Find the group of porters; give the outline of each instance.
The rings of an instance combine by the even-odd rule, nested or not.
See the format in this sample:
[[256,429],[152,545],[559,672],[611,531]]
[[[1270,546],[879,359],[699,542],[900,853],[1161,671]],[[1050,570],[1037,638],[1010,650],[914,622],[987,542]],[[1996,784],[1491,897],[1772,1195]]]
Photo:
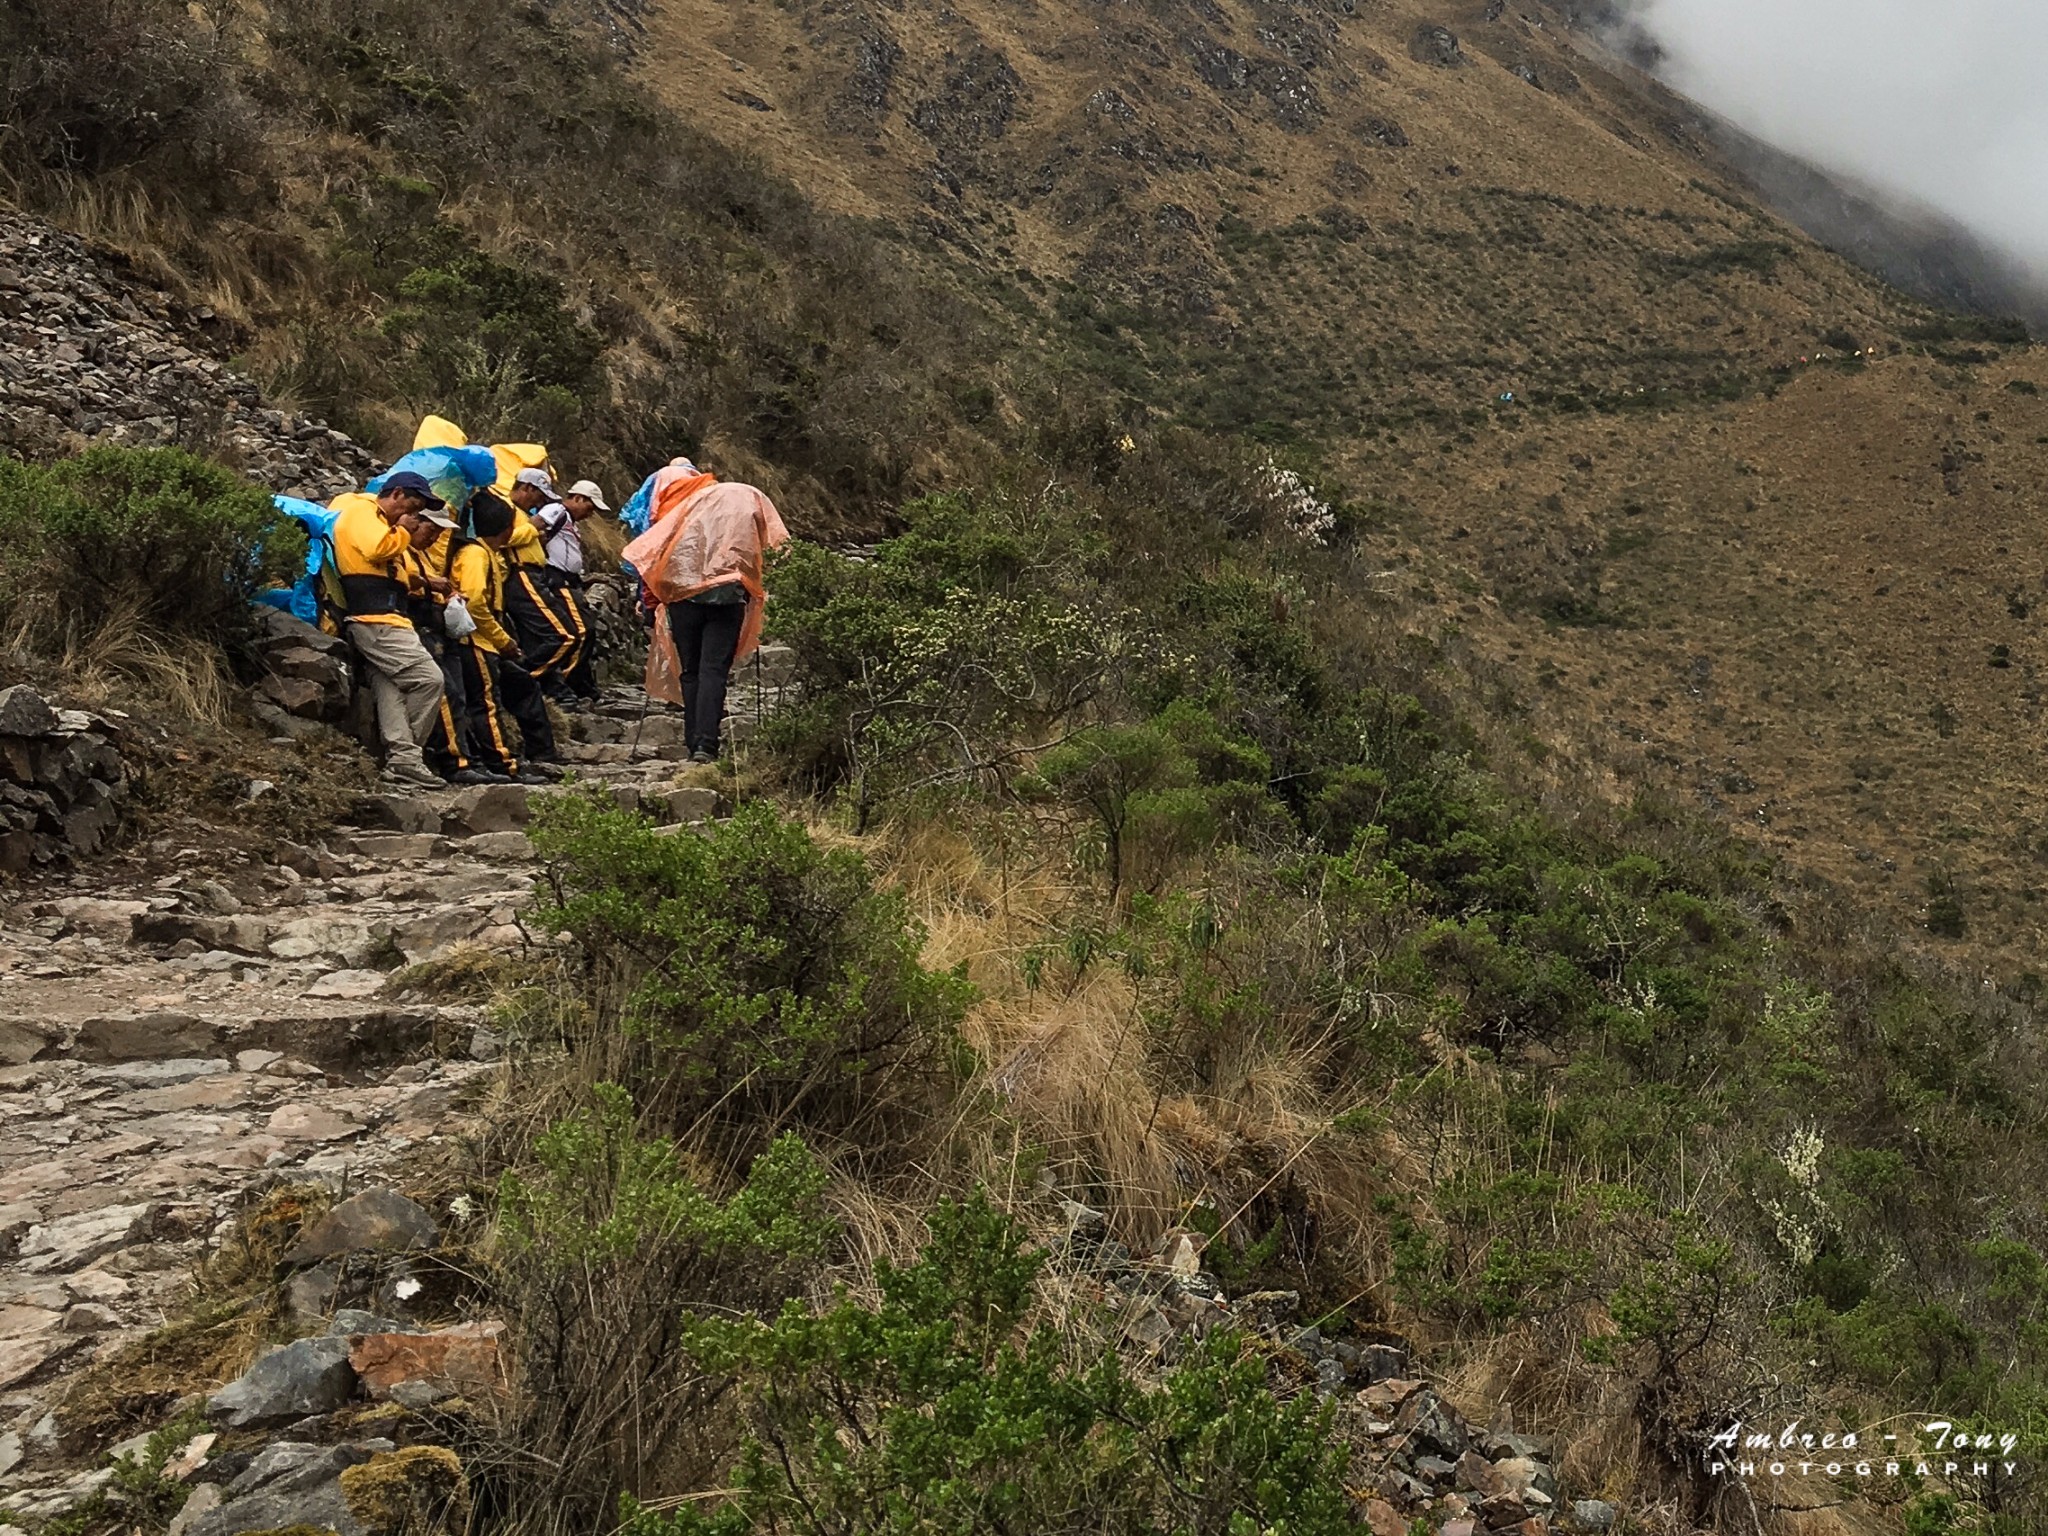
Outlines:
[[[323,616],[361,658],[375,705],[386,784],[401,788],[556,780],[563,769],[548,703],[570,712],[591,708],[599,693],[593,670],[595,629],[584,596],[585,557],[579,525],[611,511],[598,484],[582,479],[560,494],[546,467],[520,468],[503,495],[494,486],[469,489],[457,507],[422,474],[401,468],[329,504],[335,518],[319,581]],[[650,631],[649,694],[684,707],[686,741],[693,762],[718,758],[729,673],[759,643],[766,555],[789,538],[771,502],[755,488],[721,481],[679,458],[647,479],[628,506],[627,522],[644,530],[624,552],[639,581],[640,612]]]

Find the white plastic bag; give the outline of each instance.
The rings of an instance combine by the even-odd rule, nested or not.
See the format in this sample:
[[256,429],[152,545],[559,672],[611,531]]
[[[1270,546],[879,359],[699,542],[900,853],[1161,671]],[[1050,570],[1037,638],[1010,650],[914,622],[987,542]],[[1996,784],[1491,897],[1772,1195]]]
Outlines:
[[463,596],[456,594],[450,596],[444,606],[444,631],[451,640],[462,640],[475,633],[478,628]]

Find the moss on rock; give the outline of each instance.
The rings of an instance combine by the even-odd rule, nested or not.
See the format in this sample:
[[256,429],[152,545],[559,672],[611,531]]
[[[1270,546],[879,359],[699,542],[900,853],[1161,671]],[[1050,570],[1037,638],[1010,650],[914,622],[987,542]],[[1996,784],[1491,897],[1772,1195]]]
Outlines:
[[416,1446],[377,1455],[366,1463],[342,1471],[339,1482],[351,1513],[373,1536],[426,1536],[426,1532],[461,1531],[467,1523],[470,1496],[460,1457],[444,1447]]

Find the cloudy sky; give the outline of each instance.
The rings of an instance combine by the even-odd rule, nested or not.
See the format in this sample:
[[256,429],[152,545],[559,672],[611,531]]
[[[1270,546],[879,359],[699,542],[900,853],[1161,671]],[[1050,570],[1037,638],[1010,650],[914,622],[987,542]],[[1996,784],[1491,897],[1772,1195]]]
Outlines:
[[1670,56],[1660,71],[1670,84],[1757,135],[1831,169],[1950,214],[2042,276],[2048,278],[2048,0],[1632,0],[1637,20]]

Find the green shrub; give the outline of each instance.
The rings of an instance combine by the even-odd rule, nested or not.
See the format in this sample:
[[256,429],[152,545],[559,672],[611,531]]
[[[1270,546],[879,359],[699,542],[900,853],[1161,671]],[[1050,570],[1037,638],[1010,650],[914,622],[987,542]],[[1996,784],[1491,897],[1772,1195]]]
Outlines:
[[1263,752],[1224,729],[1212,715],[1188,701],[1179,701],[1147,723],[1131,727],[1099,726],[1080,731],[1039,757],[1035,775],[1019,787],[1056,796],[1091,818],[1102,839],[1103,861],[1113,898],[1124,890],[1128,879],[1155,889],[1179,861],[1213,845],[1230,830],[1255,823],[1263,813],[1279,814],[1265,793],[1272,766]]
[[1019,1229],[979,1195],[933,1212],[931,1244],[907,1269],[878,1265],[881,1300],[871,1308],[844,1298],[820,1316],[793,1302],[771,1323],[700,1319],[688,1347],[700,1369],[739,1378],[749,1427],[722,1506],[682,1503],[669,1512],[625,1504],[629,1536],[740,1536],[741,1532],[794,1531],[810,1536],[932,1536],[1063,1530],[1130,1536],[1167,1530],[1191,1536],[1335,1536],[1356,1531],[1343,1481],[1347,1453],[1328,1437],[1329,1414],[1307,1397],[1282,1405],[1266,1386],[1263,1362],[1227,1334],[1204,1340],[1154,1389],[1132,1380],[1113,1349],[1075,1365],[1064,1332],[1051,1325],[1024,1328],[1040,1259],[1022,1251]]
[[798,1289],[836,1231],[821,1206],[826,1172],[796,1135],[784,1134],[754,1160],[743,1183],[721,1202],[704,1191],[683,1169],[671,1142],[639,1133],[630,1096],[616,1085],[598,1084],[590,1107],[556,1121],[534,1144],[533,1166],[504,1173],[499,1188],[496,1272],[503,1304],[519,1327],[518,1445],[551,1467],[549,1486],[538,1495],[555,1516],[573,1515],[572,1528],[590,1527],[621,1488],[645,1489],[646,1479],[697,1475],[725,1451],[711,1425],[717,1384],[674,1377],[688,1309],[705,1306],[770,1314]]
[[297,524],[277,511],[267,493],[232,472],[181,450],[97,447],[45,469],[0,459],[0,619],[53,648],[115,630],[217,643],[231,642],[246,630],[255,593],[302,570],[305,543]]
[[577,939],[593,980],[600,1030],[623,1035],[627,1080],[646,1113],[680,1131],[706,1112],[735,1127],[794,1124],[852,1137],[866,1119],[953,1070],[957,1025],[973,993],[963,976],[928,970],[918,961],[923,935],[896,894],[878,889],[859,855],[822,849],[802,825],[756,803],[701,835],[669,833],[584,795],[569,795],[543,809],[531,835],[546,864],[554,904],[538,920]]
[[906,509],[910,529],[863,564],[800,542],[777,564],[769,632],[796,648],[806,709],[770,726],[769,742],[810,785],[849,787],[862,826],[875,808],[913,788],[1000,781],[1018,767],[1017,743],[1084,708],[1101,693],[1123,625],[1095,596],[1092,568],[1098,552],[1063,512],[998,495],[929,498]]

